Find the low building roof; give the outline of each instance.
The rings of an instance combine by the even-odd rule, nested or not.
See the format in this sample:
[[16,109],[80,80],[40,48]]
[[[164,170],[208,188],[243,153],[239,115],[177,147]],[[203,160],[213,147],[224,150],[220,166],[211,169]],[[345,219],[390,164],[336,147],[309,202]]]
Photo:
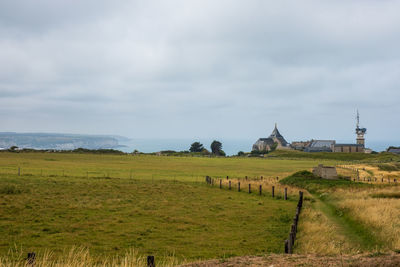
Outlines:
[[388,152],[393,153],[400,154],[400,148],[392,148],[388,149]]
[[331,145],[335,144],[335,140],[312,140],[311,145],[310,143],[310,147],[318,147],[320,148],[325,147],[329,147],[330,149]]

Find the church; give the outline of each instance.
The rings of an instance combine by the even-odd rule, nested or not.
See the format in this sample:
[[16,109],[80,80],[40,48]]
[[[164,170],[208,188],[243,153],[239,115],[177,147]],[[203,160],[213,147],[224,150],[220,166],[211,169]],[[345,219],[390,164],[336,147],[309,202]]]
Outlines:
[[275,127],[271,134],[268,138],[259,138],[252,148],[253,151],[270,151],[276,149],[280,149],[287,148],[289,144],[288,143],[280,133],[278,129],[277,128],[277,124],[275,124]]

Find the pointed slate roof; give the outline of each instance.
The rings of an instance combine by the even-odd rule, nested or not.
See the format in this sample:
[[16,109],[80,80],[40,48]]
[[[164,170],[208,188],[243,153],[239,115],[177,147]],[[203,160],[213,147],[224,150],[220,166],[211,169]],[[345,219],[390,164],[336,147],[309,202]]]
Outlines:
[[277,127],[277,125],[275,122],[275,127],[270,136],[268,137],[270,138],[272,138],[270,139],[275,138],[279,140],[282,146],[286,146],[288,144],[286,140],[284,138],[280,133]]
[[273,137],[278,137],[276,138],[281,137],[283,138],[283,136],[282,136],[277,128],[277,124],[275,122],[275,127],[273,131],[270,136],[271,138]]

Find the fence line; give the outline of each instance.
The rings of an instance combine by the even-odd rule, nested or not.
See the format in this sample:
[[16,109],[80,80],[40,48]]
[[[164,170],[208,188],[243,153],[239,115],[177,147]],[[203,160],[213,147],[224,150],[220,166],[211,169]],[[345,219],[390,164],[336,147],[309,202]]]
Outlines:
[[[296,235],[298,230],[298,225],[299,217],[303,203],[303,192],[299,190],[299,199],[297,204],[296,211],[291,228],[288,239],[286,239],[284,244],[285,246],[285,253],[292,254],[294,245],[296,239]],[[205,180],[207,184],[213,186],[214,184],[214,179],[209,176],[205,176]],[[287,191],[287,187],[285,187],[284,190],[284,200],[288,199]],[[275,188],[273,185],[271,194],[273,198],[275,195]],[[222,183],[222,179],[220,179],[219,182],[219,189],[223,189]],[[251,185],[249,182],[248,187],[248,193],[250,194],[252,193],[251,189]],[[262,186],[260,183],[259,188],[259,195],[262,195]],[[240,192],[240,182],[239,180],[237,184],[238,192]],[[228,189],[231,190],[231,181],[229,181],[229,185]],[[229,179],[228,176],[227,179]]]
[[[209,176],[207,176],[205,177],[205,181],[208,185],[215,186],[213,185],[217,182],[214,181],[217,180]],[[288,200],[288,189],[286,186],[284,189],[282,198],[285,200]],[[258,187],[258,195],[263,195],[263,189],[262,184],[259,184]],[[219,189],[224,189],[223,179],[219,179]],[[237,191],[240,192],[242,191],[241,183],[239,180],[237,183]],[[271,186],[271,195],[274,199],[275,195],[275,186]],[[248,191],[246,191],[250,194],[255,193],[252,191],[252,187],[250,182],[248,185]],[[230,179],[228,182],[228,190],[232,190],[232,182]],[[257,186],[257,185],[258,184],[254,185]]]
[[303,192],[301,191],[299,191],[299,200],[297,206],[295,215],[293,220],[293,224],[291,225],[291,229],[289,234],[289,238],[285,240],[284,246],[285,248],[285,253],[290,254],[294,253],[293,252],[294,243],[295,243],[298,226],[299,217],[301,210],[303,202]]

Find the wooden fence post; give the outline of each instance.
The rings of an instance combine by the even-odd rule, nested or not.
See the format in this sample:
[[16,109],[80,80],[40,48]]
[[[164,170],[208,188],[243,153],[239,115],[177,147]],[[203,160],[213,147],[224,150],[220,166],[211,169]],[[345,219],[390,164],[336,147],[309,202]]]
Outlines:
[[274,193],[275,189],[274,191],[275,187],[273,186],[272,186],[272,195],[273,199],[275,194]]
[[287,200],[287,188],[285,188],[284,191],[284,200]]
[[292,231],[289,235],[288,248],[288,254],[292,254],[293,253],[293,249],[292,249],[294,241],[293,243],[293,235]]
[[287,238],[285,241],[285,253],[288,254],[289,252],[289,241]]
[[220,189],[222,189],[222,179],[220,179]]
[[27,260],[27,264],[30,265],[34,266],[35,264],[36,256],[35,252],[30,252],[32,253],[28,253]]
[[240,182],[238,182],[238,192],[240,192]]
[[250,195],[251,191],[251,184],[248,184],[248,192]]
[[259,195],[262,195],[262,185],[259,185]]
[[147,266],[150,267],[155,267],[155,265],[154,256],[148,256],[147,259]]

